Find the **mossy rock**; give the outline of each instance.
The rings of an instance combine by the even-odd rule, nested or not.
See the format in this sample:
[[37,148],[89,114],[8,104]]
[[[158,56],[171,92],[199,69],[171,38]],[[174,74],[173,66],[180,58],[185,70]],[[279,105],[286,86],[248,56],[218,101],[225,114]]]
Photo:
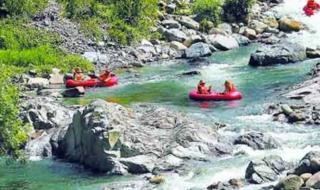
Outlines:
[[300,188],[304,183],[303,179],[301,177],[294,175],[290,175],[283,179],[278,183],[274,189],[277,190],[299,190]]

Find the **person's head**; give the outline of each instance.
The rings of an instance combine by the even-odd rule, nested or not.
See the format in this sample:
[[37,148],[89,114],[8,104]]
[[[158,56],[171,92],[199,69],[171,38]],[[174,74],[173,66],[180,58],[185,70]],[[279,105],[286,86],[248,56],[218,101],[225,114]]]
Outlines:
[[78,73],[82,73],[82,71],[80,67],[76,67],[74,70],[74,72]]
[[314,0],[308,0],[308,2],[314,2]]
[[226,80],[225,83],[225,87],[230,87],[232,84],[233,83],[229,80]]
[[205,84],[206,83],[202,80],[200,80],[199,83],[199,85],[204,86]]

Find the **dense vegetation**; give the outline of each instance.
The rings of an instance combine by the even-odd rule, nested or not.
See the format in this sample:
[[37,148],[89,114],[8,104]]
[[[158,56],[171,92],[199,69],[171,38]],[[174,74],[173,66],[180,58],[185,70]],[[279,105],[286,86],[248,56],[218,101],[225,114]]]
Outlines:
[[12,0],[0,0],[0,10],[2,17],[0,20],[0,68],[1,72],[0,79],[0,154],[9,154],[13,156],[20,156],[20,150],[26,142],[28,128],[19,118],[19,89],[16,85],[12,83],[12,77],[16,75],[32,69],[42,72],[49,72],[54,67],[60,68],[64,71],[69,71],[77,65],[89,70],[94,67],[87,61],[76,55],[68,55],[57,48],[60,42],[58,36],[49,32],[41,31],[28,25],[29,20],[28,16],[33,14],[45,7],[47,0],[28,0],[24,1]]
[[65,8],[66,16],[81,22],[84,27],[87,34],[97,38],[101,37],[102,29],[98,27],[100,23],[108,23],[108,34],[117,41],[122,44],[129,44],[146,37],[150,37],[150,28],[155,25],[157,18],[157,13],[158,9],[157,0],[61,0]]
[[201,21],[210,21],[217,25],[218,24],[222,21],[233,22],[243,22],[247,21],[250,11],[256,0],[196,0],[194,4],[193,5],[193,10],[194,14],[197,14],[197,19]]

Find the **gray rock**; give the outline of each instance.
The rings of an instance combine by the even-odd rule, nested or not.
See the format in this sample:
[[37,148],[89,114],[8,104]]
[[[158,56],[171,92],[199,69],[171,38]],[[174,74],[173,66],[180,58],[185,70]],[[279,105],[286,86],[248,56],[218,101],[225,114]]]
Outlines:
[[312,176],[306,181],[305,186],[308,188],[320,189],[320,172],[315,173],[313,176]]
[[251,132],[240,136],[235,140],[234,144],[243,144],[248,146],[256,150],[274,149],[280,147],[280,145],[275,139],[268,135],[258,132]]
[[268,156],[270,157],[266,157],[261,160],[255,160],[250,162],[246,170],[246,174],[245,176],[246,180],[250,183],[257,184],[259,184],[267,182],[275,181],[278,179],[278,175],[283,171],[285,170],[286,163],[283,161],[281,157],[277,156]]
[[82,87],[76,87],[74,88],[67,89],[61,94],[65,97],[79,97],[84,95],[85,93],[85,89]]
[[308,48],[306,50],[307,57],[312,59],[315,58],[320,58],[320,49]]
[[29,78],[29,79],[27,83],[27,87],[31,89],[44,89],[49,87],[49,80],[44,78]]
[[294,174],[299,175],[303,174],[304,173],[311,173],[313,174],[319,171],[320,171],[320,152],[318,151],[311,151],[303,157],[296,168],[295,167]]
[[179,20],[179,21],[181,24],[182,25],[188,28],[198,30],[200,26],[200,24],[191,18],[187,16],[181,16]]
[[197,35],[193,35],[189,36],[184,42],[184,44],[186,47],[190,47],[192,44],[200,42],[204,42],[204,40],[201,36]]
[[227,35],[231,35],[233,33],[232,30],[232,26],[230,24],[226,23],[223,23],[219,24],[217,28],[221,30],[227,34]]
[[52,156],[52,148],[50,143],[50,139],[52,135],[53,134],[48,134],[45,132],[43,132],[40,136],[30,141],[26,144],[25,151],[27,156],[31,159],[39,159]]
[[109,60],[108,56],[105,54],[104,54],[97,52],[84,52],[84,54],[82,56],[91,62],[95,64],[98,64],[102,63],[104,64],[108,62]]
[[242,35],[238,34],[232,34],[232,37],[238,42],[239,46],[245,46],[250,44],[250,40],[246,37]]
[[63,139],[58,145],[61,150],[61,156],[65,159],[85,165],[92,169],[113,174],[138,173],[147,173],[157,169],[161,171],[171,170],[182,166],[184,160],[190,159],[199,160],[205,160],[232,152],[232,146],[216,133],[214,128],[202,125],[183,115],[169,111],[163,108],[157,108],[152,106],[144,105],[134,107],[134,111],[116,104],[106,102],[102,100],[98,100],[79,110],[74,116],[72,124],[69,127],[66,134]]
[[140,155],[138,156],[126,158],[122,158],[120,159],[120,163],[124,164],[127,168],[128,172],[132,173],[133,174],[138,174],[151,173],[155,166],[155,162],[156,158],[153,156]]
[[183,44],[179,42],[175,41],[173,41],[170,43],[170,47],[172,47],[172,48],[180,51],[183,50],[187,49],[187,47]]
[[173,41],[184,42],[187,38],[186,34],[180,30],[178,29],[167,29],[169,30],[165,30],[164,35],[169,41]]
[[211,55],[212,53],[210,45],[207,44],[202,42],[200,42],[192,45],[187,49],[185,51],[185,57],[188,58],[195,58],[207,56]]
[[300,189],[304,183],[302,179],[298,176],[294,175],[289,175],[280,181],[274,188],[274,190],[300,190]]
[[298,44],[294,44],[289,42],[283,42],[283,43],[275,45],[267,45],[262,47],[258,49],[255,53],[251,54],[249,64],[253,66],[265,66],[277,64],[283,64],[292,63],[305,60],[306,58],[306,49],[302,46]]
[[219,35],[213,35],[209,36],[209,40],[211,41],[212,45],[218,49],[223,50],[228,50],[236,48],[240,47],[239,46],[238,42],[231,36],[225,36],[221,35],[217,34]]
[[69,125],[71,123],[71,119],[73,114],[73,111],[57,103],[54,99],[46,97],[39,97],[34,99],[30,99],[23,104],[22,106],[21,117],[22,117],[24,121],[28,122],[36,129],[46,129],[57,128]]
[[169,29],[176,28],[178,29],[181,28],[181,25],[179,24],[180,23],[172,19],[168,19],[170,20],[164,20],[161,22],[161,26],[162,24],[165,28]]
[[61,89],[40,89],[42,90],[38,90],[37,93],[38,96],[52,97],[55,98],[61,98],[63,97],[61,93]]
[[257,20],[252,20],[249,24],[249,26],[250,28],[255,30],[257,34],[261,34],[262,33],[267,29],[268,25],[264,24],[264,23]]
[[247,27],[241,27],[239,31],[239,34],[241,34],[245,36],[251,40],[255,40],[257,37],[256,31]]

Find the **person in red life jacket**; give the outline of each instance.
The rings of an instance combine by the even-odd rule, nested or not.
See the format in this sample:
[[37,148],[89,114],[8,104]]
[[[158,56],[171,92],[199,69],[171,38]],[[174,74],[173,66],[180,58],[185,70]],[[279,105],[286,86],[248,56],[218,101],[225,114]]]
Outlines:
[[84,78],[83,72],[82,72],[81,68],[77,67],[75,69],[74,67],[73,75],[73,79],[76,81],[82,81]]
[[227,94],[225,93],[235,92],[236,90],[235,86],[232,81],[228,80],[226,82],[225,80],[224,87],[225,85],[225,89],[224,93]]
[[112,73],[110,71],[106,70],[102,71],[102,73],[98,76],[100,77],[98,77],[100,81],[105,82],[105,83],[111,80],[112,76]]
[[211,92],[212,86],[209,86],[208,89],[205,85],[205,82],[202,80],[200,80],[197,87],[198,94],[210,94]]
[[314,11],[316,11],[320,9],[320,5],[319,4],[314,1],[316,0],[308,0],[307,4],[304,8],[305,14],[309,16],[310,16],[314,14]]

